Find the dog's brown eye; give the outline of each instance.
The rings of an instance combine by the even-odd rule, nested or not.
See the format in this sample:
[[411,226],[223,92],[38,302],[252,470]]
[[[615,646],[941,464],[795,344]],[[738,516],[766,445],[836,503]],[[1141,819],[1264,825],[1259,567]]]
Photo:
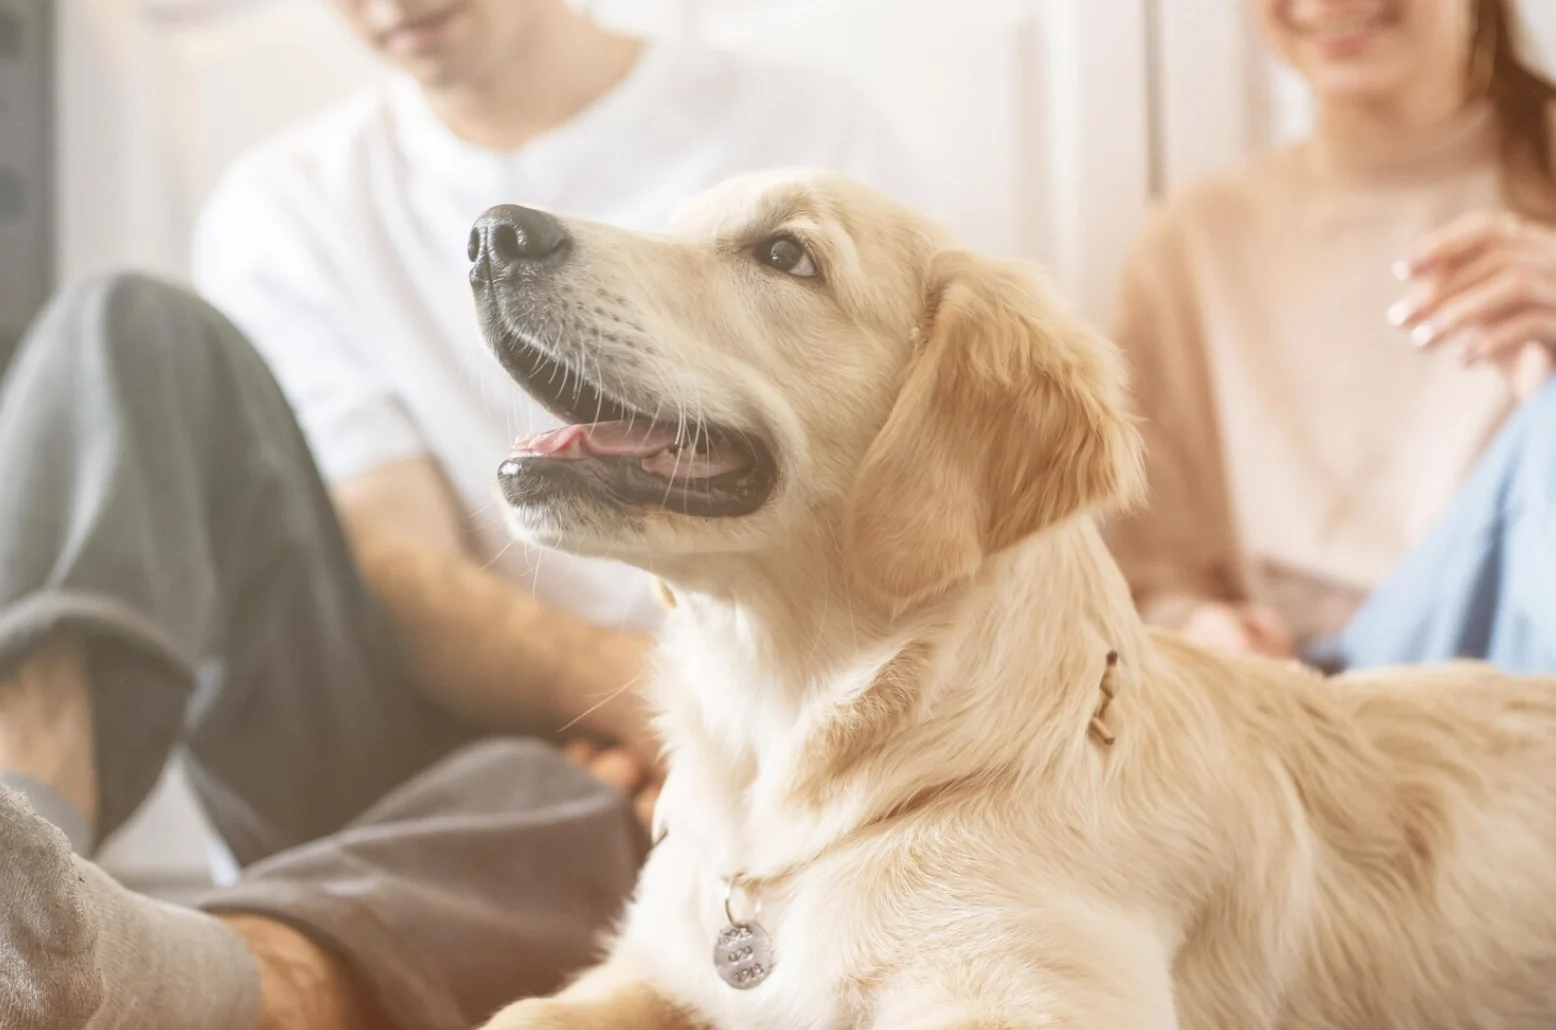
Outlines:
[[785,234],[773,237],[761,243],[756,249],[756,257],[762,263],[776,270],[796,277],[807,278],[815,277],[818,273],[811,256],[802,244],[792,236]]

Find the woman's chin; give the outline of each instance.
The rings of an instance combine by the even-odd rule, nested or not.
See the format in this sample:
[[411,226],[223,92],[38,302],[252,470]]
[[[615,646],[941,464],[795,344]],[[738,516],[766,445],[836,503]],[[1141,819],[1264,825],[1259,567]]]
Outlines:
[[1328,60],[1310,63],[1301,70],[1302,75],[1319,100],[1349,103],[1385,102],[1408,90],[1407,77],[1391,62],[1368,59],[1351,60]]

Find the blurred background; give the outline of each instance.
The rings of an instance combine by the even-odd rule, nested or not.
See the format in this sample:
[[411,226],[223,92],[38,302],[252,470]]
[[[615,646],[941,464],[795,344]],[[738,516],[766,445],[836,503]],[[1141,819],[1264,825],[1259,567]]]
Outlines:
[[[854,79],[872,95],[917,156],[935,211],[978,249],[1041,260],[1088,317],[1105,319],[1120,260],[1154,196],[1303,129],[1309,109],[1301,88],[1259,48],[1246,0],[595,0],[586,7],[600,21],[652,35],[693,38],[730,49],[823,66]],[[382,73],[320,0],[0,0],[0,338],[13,338],[53,286],[102,268],[135,266],[186,279],[190,233],[196,213],[226,163],[247,147]],[[109,868],[134,885],[173,893],[210,876],[202,823],[175,775],[104,857]],[[1549,65],[1556,62],[1556,2],[1525,0],[1524,14]]]

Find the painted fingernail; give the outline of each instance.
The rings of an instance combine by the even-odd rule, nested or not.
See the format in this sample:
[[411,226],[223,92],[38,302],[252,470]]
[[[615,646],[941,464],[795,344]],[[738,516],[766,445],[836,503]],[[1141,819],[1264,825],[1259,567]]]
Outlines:
[[1414,298],[1406,298],[1392,304],[1387,310],[1386,315],[1389,322],[1397,327],[1403,326],[1417,310],[1418,304]]
[[1411,343],[1418,348],[1424,347],[1432,343],[1437,336],[1438,328],[1434,322],[1426,321],[1413,328],[1410,334]]
[[1392,273],[1396,279],[1402,282],[1408,281],[1411,278],[1413,270],[1411,263],[1404,260],[1399,260],[1394,262],[1391,268]]

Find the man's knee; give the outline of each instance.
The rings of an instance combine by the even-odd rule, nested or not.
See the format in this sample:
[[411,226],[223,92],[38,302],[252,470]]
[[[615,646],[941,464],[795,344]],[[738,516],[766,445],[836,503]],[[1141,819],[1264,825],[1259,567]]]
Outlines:
[[67,296],[66,303],[77,302],[103,340],[116,348],[133,348],[137,355],[173,348],[183,350],[206,337],[213,312],[206,303],[190,292],[158,279],[139,273],[110,273],[89,278],[76,288],[76,297]]
[[160,279],[138,272],[104,272],[89,276],[61,289],[52,300],[51,308],[98,321],[117,322],[125,318],[140,320],[178,314],[202,307],[203,303],[192,293]]
[[86,276],[74,284],[61,289],[57,296],[59,302],[68,306],[86,308],[124,308],[128,306],[145,306],[153,309],[200,303],[192,293],[156,277],[141,272],[109,271]]
[[255,388],[274,394],[273,381],[262,359],[240,332],[217,310],[189,290],[139,273],[113,273],[93,276],[60,291],[26,337],[4,374],[5,402],[42,411],[85,404],[105,404],[116,410],[155,412],[160,423],[175,412],[178,419],[200,425],[218,414],[223,403],[216,398]]
[[[204,301],[185,289],[141,273],[114,272],[96,274],[59,290],[29,335],[17,359],[48,360],[48,354],[58,359],[73,353],[98,351],[133,358],[137,365],[174,359],[187,360],[191,350],[208,347],[218,334],[213,332],[221,317]],[[33,359],[29,351],[40,351],[44,354]]]

